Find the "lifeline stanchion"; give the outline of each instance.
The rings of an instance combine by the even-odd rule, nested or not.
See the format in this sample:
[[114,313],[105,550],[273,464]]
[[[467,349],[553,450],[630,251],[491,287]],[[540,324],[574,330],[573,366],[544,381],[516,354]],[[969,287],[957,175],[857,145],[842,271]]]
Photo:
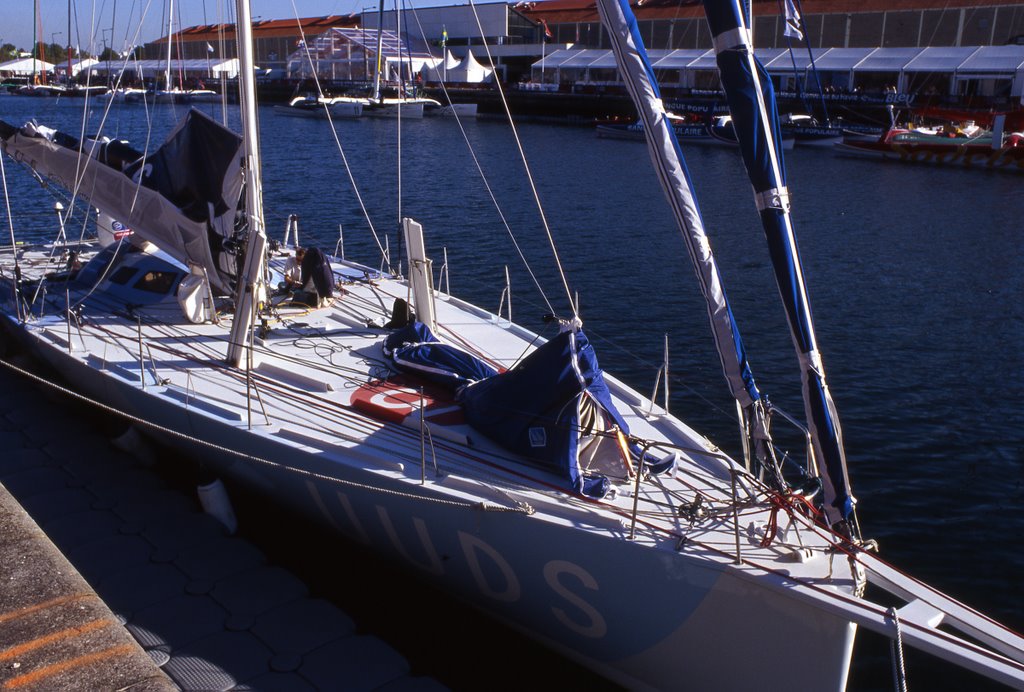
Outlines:
[[636,479],[634,490],[633,502],[629,540],[635,539],[635,531],[638,509],[638,501],[640,490],[640,484],[643,471],[643,460],[646,454],[648,447],[645,445],[642,449],[635,473]]
[[[66,288],[65,308],[66,312],[67,334],[67,342],[69,355],[73,352],[72,341],[71,321],[72,315],[69,290]],[[141,361],[141,349],[140,351],[140,363]]]
[[140,383],[143,390],[146,388],[145,381],[143,344],[141,325],[141,316],[137,314],[137,337],[139,353]]
[[424,404],[424,390],[421,386],[419,389],[419,418],[420,430],[421,452],[421,485],[425,485],[425,427]]
[[739,518],[738,508],[737,481],[737,471],[734,469],[730,469],[733,511],[735,538],[736,553],[735,564],[741,565],[742,563]]

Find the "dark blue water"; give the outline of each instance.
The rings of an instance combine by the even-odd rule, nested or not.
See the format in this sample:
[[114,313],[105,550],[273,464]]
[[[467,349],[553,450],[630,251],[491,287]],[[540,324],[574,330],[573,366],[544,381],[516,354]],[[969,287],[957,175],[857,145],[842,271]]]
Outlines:
[[[887,560],[1019,630],[1024,629],[1024,410],[1018,392],[1024,369],[1024,251],[1021,243],[1024,176],[980,171],[945,170],[842,158],[829,151],[797,149],[786,154],[795,223],[827,373],[840,415],[864,535],[877,539]],[[523,123],[518,130],[567,276],[604,367],[644,392],[651,391],[667,333],[671,352],[673,410],[727,449],[736,451],[732,404],[727,397],[693,272],[640,143],[601,140],[587,129]],[[517,257],[454,120],[405,121],[402,138],[402,213],[423,222],[436,267],[447,247],[453,293],[497,310],[507,264],[512,277],[514,318],[534,327],[548,309]],[[704,216],[759,386],[777,405],[800,414],[799,374],[750,192],[737,153],[720,148],[696,148],[686,153]],[[281,238],[288,213],[298,213],[303,240],[334,248],[342,223],[347,257],[378,266],[380,259],[326,122],[284,118],[261,111],[267,221],[271,236]],[[506,669],[510,655],[519,662],[501,677],[510,686],[572,680],[581,673],[568,665],[549,678],[539,672],[557,661],[500,628],[456,608],[431,591],[409,596],[403,581],[401,609],[379,626],[418,666],[462,690],[494,682],[464,668],[465,658]],[[465,123],[465,133],[485,169],[493,193],[555,309],[564,313],[567,302],[508,125],[482,121]],[[397,193],[395,121],[340,121],[336,128],[373,224],[396,247]],[[52,201],[7,160],[17,231],[50,230]],[[886,642],[866,635],[858,641],[851,690],[892,689]],[[0,118],[18,124],[30,115],[78,131],[82,103],[0,98]],[[984,680],[958,674],[920,654],[907,660],[913,689],[988,689]],[[105,129],[143,147],[146,129],[141,107],[112,109]],[[150,147],[156,147],[182,110],[163,106],[154,116]],[[326,589],[340,578],[307,564],[307,572]],[[380,582],[389,571],[378,566],[368,581]],[[347,589],[373,589],[365,582]]]

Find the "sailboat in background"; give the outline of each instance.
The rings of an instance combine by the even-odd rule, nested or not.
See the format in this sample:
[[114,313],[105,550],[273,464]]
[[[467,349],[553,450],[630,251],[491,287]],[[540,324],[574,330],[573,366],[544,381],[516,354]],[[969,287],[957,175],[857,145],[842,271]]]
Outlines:
[[[242,135],[193,110],[149,157],[118,140],[73,137],[32,123],[19,127],[0,122],[2,151],[43,178],[65,181],[75,194],[134,232],[89,240],[58,239],[45,245],[11,243],[0,250],[0,322],[9,338],[52,365],[83,395],[112,413],[130,412],[136,425],[232,478],[410,566],[416,578],[436,583],[605,676],[631,688],[756,689],[771,681],[804,691],[845,687],[858,626],[871,629],[1011,686],[1024,686],[1024,638],[881,561],[860,532],[838,419],[826,380],[796,246],[771,84],[754,56],[747,17],[738,3],[705,2],[732,117],[774,263],[802,373],[808,455],[795,478],[774,445],[771,421],[781,416],[757,388],[678,146],[627,0],[597,0],[600,17],[644,126],[651,157],[698,278],[726,383],[737,405],[745,458],[736,460],[656,403],[603,371],[581,321],[576,297],[561,271],[563,295],[541,335],[438,289],[421,224],[402,218],[403,263],[381,245],[383,269],[318,251],[305,253],[298,292],[279,292],[293,248],[270,242],[265,230],[249,3],[237,0]],[[885,603],[864,596],[869,583],[888,592]]]
[[123,95],[123,100],[127,102],[137,102],[145,100],[155,103],[172,103],[183,104],[197,102],[215,102],[220,100],[220,96],[214,91],[204,87],[191,89],[186,89],[180,84],[175,84],[172,75],[174,40],[173,22],[174,16],[174,0],[168,0],[168,22],[167,51],[165,69],[162,89],[155,82],[149,90],[128,90]]

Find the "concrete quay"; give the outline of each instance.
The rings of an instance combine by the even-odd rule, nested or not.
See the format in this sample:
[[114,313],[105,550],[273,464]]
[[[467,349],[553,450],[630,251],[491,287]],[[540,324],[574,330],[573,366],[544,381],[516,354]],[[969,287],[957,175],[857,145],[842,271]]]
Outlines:
[[52,691],[57,690],[379,690],[383,692],[431,692],[448,689],[436,680],[412,671],[405,657],[377,636],[365,634],[347,614],[328,601],[311,595],[308,586],[286,569],[271,564],[256,546],[227,532],[217,520],[202,512],[197,499],[176,489],[97,431],[95,415],[0,365],[0,690]]

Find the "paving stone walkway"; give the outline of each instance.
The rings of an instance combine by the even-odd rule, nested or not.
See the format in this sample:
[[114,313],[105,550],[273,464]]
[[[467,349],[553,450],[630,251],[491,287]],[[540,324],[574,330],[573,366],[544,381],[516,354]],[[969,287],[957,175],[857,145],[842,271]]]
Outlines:
[[[47,566],[46,580],[71,579],[79,592],[98,595],[96,607],[111,613],[147,655],[139,660],[137,647],[131,653],[137,689],[226,690],[378,690],[384,692],[431,692],[448,689],[433,678],[412,672],[406,658],[378,637],[362,633],[350,617],[330,602],[311,596],[306,585],[287,570],[269,563],[264,554],[249,542],[229,534],[217,520],[202,512],[197,499],[177,490],[97,431],[96,419],[65,399],[0,366],[0,481],[43,531],[31,539],[40,544],[51,541],[74,567],[74,574],[60,574],[60,567]],[[0,684],[26,672],[22,667],[11,669],[11,646],[0,635]],[[76,689],[116,689],[124,684],[78,685]],[[51,680],[34,688],[27,684],[20,689],[65,689]],[[87,669],[97,674],[112,672],[97,660]],[[1,583],[0,606],[5,605],[10,583]],[[0,578],[11,570],[0,566]]]

